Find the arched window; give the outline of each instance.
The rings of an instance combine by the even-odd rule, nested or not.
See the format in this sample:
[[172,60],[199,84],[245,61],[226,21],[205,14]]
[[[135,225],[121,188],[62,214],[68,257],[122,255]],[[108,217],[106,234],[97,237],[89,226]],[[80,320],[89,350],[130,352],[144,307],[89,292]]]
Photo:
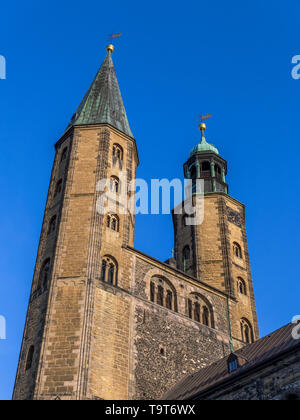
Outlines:
[[102,260],[101,273],[101,280],[112,285],[117,286],[118,272],[118,267],[117,263],[113,258],[109,256],[105,256]]
[[123,148],[118,144],[114,144],[113,147],[113,155],[112,153],[113,158],[113,162],[114,166],[117,162],[121,163],[123,160]]
[[56,215],[52,217],[49,223],[48,234],[49,235],[54,232],[55,232],[56,228],[57,215],[56,217]]
[[114,193],[120,193],[121,190],[120,185],[120,181],[118,177],[112,176],[110,179],[110,191]]
[[34,346],[30,346],[30,347],[27,354],[25,370],[27,371],[31,369],[33,361],[34,351]]
[[107,227],[117,232],[119,232],[119,219],[118,215],[114,214],[111,214],[107,215]]
[[46,259],[42,266],[40,273],[38,285],[38,289],[39,288],[47,289],[48,285],[50,270],[50,258]]
[[242,253],[241,246],[236,242],[234,242],[233,245],[233,252],[234,256],[235,256],[241,259],[242,257]]
[[241,324],[241,335],[242,341],[243,341],[248,344],[252,343],[254,341],[253,334],[253,330],[251,324],[247,319],[243,318],[241,321],[240,326]]
[[65,159],[66,161],[67,155],[68,149],[69,148],[65,147],[62,152],[61,157],[61,161],[62,163]]
[[241,277],[239,277],[237,282],[238,288],[238,290],[240,294],[247,295],[246,283],[245,282]]
[[192,293],[187,300],[187,316],[197,322],[201,323],[206,326],[214,328],[214,319],[212,306],[208,300],[208,299],[201,295],[197,293]]
[[153,276],[150,282],[150,299],[152,302],[165,307],[173,311],[177,311],[177,296],[176,291],[174,287],[171,282],[163,277],[159,276]]
[[54,197],[55,197],[60,194],[62,190],[62,186],[63,182],[61,178],[57,183],[55,189]]

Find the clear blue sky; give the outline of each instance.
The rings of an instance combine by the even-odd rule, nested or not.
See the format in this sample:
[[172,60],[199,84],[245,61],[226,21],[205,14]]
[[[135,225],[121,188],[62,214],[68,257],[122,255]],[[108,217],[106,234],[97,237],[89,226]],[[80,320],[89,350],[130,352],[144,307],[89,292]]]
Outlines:
[[[104,58],[107,33],[123,31],[123,37],[116,42],[116,50],[113,57],[130,124],[138,143],[141,163],[138,175],[144,179],[182,176],[182,166],[190,150],[198,143],[197,116],[201,113],[213,113],[207,132],[207,139],[215,144],[228,162],[230,194],[246,204],[247,230],[260,329],[262,336],[289,322],[299,312],[300,231],[299,226],[299,130],[300,80],[291,79],[292,57],[300,53],[299,34],[300,5],[298,0],[282,1],[215,1],[106,1],[48,0],[4,2],[1,6],[0,53],[7,59],[7,80],[0,80],[0,134],[1,146],[0,161],[1,203],[0,314],[7,318],[7,341],[0,341],[0,400],[11,397],[47,191],[54,154],[53,145],[61,135]],[[171,216],[138,216],[136,227],[136,248],[163,260],[169,257],[173,244]]]

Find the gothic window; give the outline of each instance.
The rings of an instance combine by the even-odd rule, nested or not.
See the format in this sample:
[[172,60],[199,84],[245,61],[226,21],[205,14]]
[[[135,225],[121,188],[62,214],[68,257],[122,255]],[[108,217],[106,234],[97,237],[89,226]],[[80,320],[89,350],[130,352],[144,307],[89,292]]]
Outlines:
[[31,369],[33,361],[34,351],[34,346],[30,346],[29,350],[27,355],[26,364],[25,370],[27,371]]
[[235,256],[241,259],[242,257],[242,253],[241,246],[236,242],[234,242],[233,245],[233,252],[234,256]]
[[39,288],[43,287],[45,289],[47,288],[49,279],[50,265],[50,259],[47,259],[43,264],[40,273],[38,287]]
[[102,259],[101,274],[101,280],[112,285],[117,286],[118,268],[117,262],[111,257],[107,256],[106,256]]
[[62,152],[61,157],[61,161],[62,163],[65,159],[66,161],[67,155],[68,149],[69,148],[65,147]]
[[122,147],[118,144],[114,144],[113,147],[113,155],[112,153],[113,159],[113,164],[115,165],[117,162],[122,163],[123,159],[123,151]]
[[57,215],[56,217],[56,215],[52,217],[50,221],[48,231],[48,235],[49,235],[54,232],[55,232],[56,228]]
[[114,214],[110,214],[108,215],[107,216],[107,227],[113,230],[114,231],[119,232],[119,219],[118,215]]
[[237,282],[238,286],[238,290],[240,294],[247,295],[247,291],[245,281],[241,278],[239,277]]
[[113,175],[110,179],[110,191],[117,194],[120,193],[120,182],[118,178],[114,176]]
[[62,184],[63,182],[61,178],[57,183],[55,189],[54,197],[55,197],[61,193],[62,189]]
[[244,318],[241,321],[240,326],[241,324],[241,337],[244,342],[248,344],[254,342],[253,333],[252,327],[249,321]]
[[150,298],[151,302],[156,303],[167,308],[171,310],[177,311],[177,298],[176,291],[171,282],[163,277],[159,276],[153,276],[150,282]]
[[203,296],[197,293],[192,293],[187,300],[187,316],[197,322],[201,323],[206,326],[214,328],[214,323],[213,310],[211,305],[209,301]]
[[185,246],[183,250],[183,259],[184,271],[186,271],[187,270],[190,258],[190,250],[189,246]]

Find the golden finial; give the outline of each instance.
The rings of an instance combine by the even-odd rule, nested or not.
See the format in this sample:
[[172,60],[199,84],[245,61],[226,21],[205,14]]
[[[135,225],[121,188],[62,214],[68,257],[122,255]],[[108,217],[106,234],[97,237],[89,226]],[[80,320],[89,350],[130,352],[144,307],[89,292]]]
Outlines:
[[200,125],[198,126],[200,131],[201,131],[202,135],[203,136],[206,129],[206,124],[202,122],[203,123],[198,124]]
[[114,50],[114,45],[113,44],[109,44],[109,46],[108,44],[106,48],[107,52],[111,52],[111,54]]
[[119,37],[123,34],[122,33],[119,33],[115,34],[111,34],[109,37],[109,43],[106,48],[107,52],[111,52],[111,54],[114,50],[114,45],[112,44],[113,40],[114,39]]

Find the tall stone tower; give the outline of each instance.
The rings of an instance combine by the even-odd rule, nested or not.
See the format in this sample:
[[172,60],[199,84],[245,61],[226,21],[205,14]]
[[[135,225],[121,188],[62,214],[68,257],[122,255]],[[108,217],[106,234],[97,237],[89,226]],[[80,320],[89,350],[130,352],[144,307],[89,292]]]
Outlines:
[[[203,181],[204,197],[204,217],[203,222],[196,226],[186,224],[186,214],[179,215],[173,214],[175,237],[175,257],[179,269],[194,276],[200,280],[224,292],[230,297],[228,304],[231,317],[231,332],[235,347],[240,347],[243,340],[248,342],[259,337],[257,320],[245,226],[245,206],[228,194],[228,186],[225,178],[227,174],[227,162],[221,157],[217,148],[206,141],[205,135],[206,125],[202,122],[199,127],[202,134],[201,142],[191,151],[190,156],[184,166],[184,172],[185,178],[190,179],[194,182],[198,179]],[[193,184],[193,194],[195,189]]]
[[[126,171],[128,181],[135,179],[138,162],[136,143],[130,129],[115,73],[112,58],[113,46],[109,45],[104,62],[62,137],[56,144],[56,153],[47,201],[25,329],[14,394],[14,398],[40,398],[44,395],[65,393],[79,399],[84,398],[88,379],[92,388],[103,374],[108,370],[107,386],[116,388],[115,397],[125,397],[122,386],[128,380],[124,371],[125,362],[121,357],[118,362],[113,360],[113,351],[126,352],[126,344],[121,336],[129,331],[129,311],[127,303],[119,302],[117,294],[106,295],[95,289],[95,282],[103,277],[110,284],[128,288],[129,284],[120,280],[120,270],[130,269],[123,260],[122,246],[133,245],[134,231],[134,218],[129,215],[112,214],[105,219],[96,212],[97,199],[100,194],[97,190],[97,181],[107,178],[111,180],[111,187],[117,191],[127,186],[120,184],[120,171]],[[94,349],[94,359],[95,370],[89,374],[90,348],[96,340],[98,347]],[[93,311],[96,304],[98,308],[96,324],[93,329]],[[120,325],[115,322],[119,317]]]
[[[15,384],[13,398],[42,400],[144,399],[159,398],[184,376],[210,364],[228,354],[232,345],[239,346],[258,337],[257,325],[244,222],[244,206],[229,196],[225,181],[226,163],[215,148],[206,142],[203,135],[202,141],[192,153],[185,167],[186,178],[205,178],[205,219],[201,226],[185,226],[184,215],[174,215],[176,261],[170,260],[165,263],[134,249],[134,213],[124,211],[124,197],[131,201],[135,183],[138,158],[136,143],[129,126],[112,60],[113,45],[108,45],[106,58],[63,135],[56,144],[56,153],[51,178]],[[103,191],[99,186],[104,178],[108,181],[106,187],[113,195],[114,210],[104,214],[99,211]]]

